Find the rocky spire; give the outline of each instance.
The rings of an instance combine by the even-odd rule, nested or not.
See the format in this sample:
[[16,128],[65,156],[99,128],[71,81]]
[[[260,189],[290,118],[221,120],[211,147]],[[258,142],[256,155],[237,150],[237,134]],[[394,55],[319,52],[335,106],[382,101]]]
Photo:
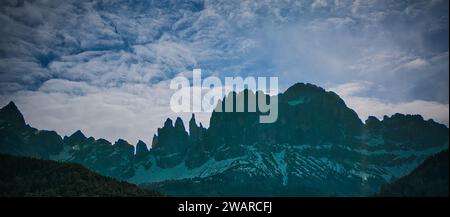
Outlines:
[[21,113],[18,109],[16,105],[11,101],[9,104],[0,109],[0,120],[6,121],[12,123],[21,125],[25,125],[25,121],[22,114]]
[[159,140],[157,135],[155,133],[152,139],[152,144],[151,148],[154,149],[152,148],[158,147],[159,143]]
[[179,117],[178,116],[175,122],[175,129],[181,132],[182,131],[186,132],[186,130],[184,126],[184,124],[181,118]]
[[136,145],[136,157],[140,158],[145,157],[148,155],[149,151],[146,144],[142,141],[140,139]]
[[79,144],[85,141],[88,138],[80,131],[82,130],[78,130],[68,137],[64,137],[64,142],[65,142],[70,145],[74,145]]
[[173,127],[173,123],[171,119],[169,118],[167,118],[164,124],[164,127]]
[[162,157],[157,160],[158,165],[161,167],[168,167],[176,165],[182,161],[189,146],[188,135],[184,126],[183,122],[181,118],[177,118],[174,125],[172,125],[172,121],[169,119],[167,119],[163,127],[158,129],[157,137],[156,134],[153,139],[152,149],[151,152],[157,155],[164,156],[168,157]]
[[131,145],[126,141],[122,139],[119,139],[114,143],[113,147],[118,149],[121,153],[122,152],[127,155],[130,156],[134,155],[134,147]]
[[196,123],[195,115],[193,113],[189,122],[189,132],[190,136],[192,136],[198,132],[198,127]]

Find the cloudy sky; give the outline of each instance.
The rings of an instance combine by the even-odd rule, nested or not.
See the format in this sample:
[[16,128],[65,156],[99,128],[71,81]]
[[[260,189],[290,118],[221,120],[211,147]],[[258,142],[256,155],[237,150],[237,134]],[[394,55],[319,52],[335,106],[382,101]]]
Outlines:
[[[58,0],[25,1],[21,0],[2,0],[0,4],[0,107],[12,100],[18,105],[30,125],[40,129],[51,129],[67,136],[79,129],[96,138],[102,137],[113,141],[121,137],[135,144],[139,138],[150,144],[152,136],[168,117],[182,116],[186,121],[191,114],[173,114],[168,106],[172,92],[169,88],[170,79],[180,74],[188,75],[193,68],[201,68],[204,76],[279,76],[280,92],[296,82],[310,82],[336,92],[365,120],[368,115],[383,116],[397,112],[419,114],[448,125],[449,107],[449,4],[447,0],[413,1],[391,0],[367,0],[243,1],[183,1],[155,1],[108,0],[102,1]],[[198,114],[198,118],[207,127],[209,114]]]

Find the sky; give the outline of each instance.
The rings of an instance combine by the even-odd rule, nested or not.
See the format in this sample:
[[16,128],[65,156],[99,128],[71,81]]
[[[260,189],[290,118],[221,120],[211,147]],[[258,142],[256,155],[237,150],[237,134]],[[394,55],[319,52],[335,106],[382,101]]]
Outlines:
[[[150,146],[153,135],[166,119],[181,116],[186,124],[192,114],[187,113],[175,114],[170,110],[169,103],[173,90],[169,89],[170,80],[179,75],[189,76],[193,68],[201,68],[204,76],[217,76],[221,78],[228,76],[278,76],[280,92],[297,82],[312,83],[338,93],[363,121],[370,115],[380,117],[397,113],[416,114],[449,125],[449,2],[445,0],[413,1],[393,0],[355,0],[255,1],[233,0],[216,1],[200,0],[191,1],[73,0],[44,0],[38,1],[2,0],[0,4],[0,107],[13,100],[30,125],[39,129],[54,130],[63,135],[69,135],[79,129],[87,135],[112,141],[123,138],[134,145],[140,138]],[[210,113],[198,113],[195,118],[207,127]]]

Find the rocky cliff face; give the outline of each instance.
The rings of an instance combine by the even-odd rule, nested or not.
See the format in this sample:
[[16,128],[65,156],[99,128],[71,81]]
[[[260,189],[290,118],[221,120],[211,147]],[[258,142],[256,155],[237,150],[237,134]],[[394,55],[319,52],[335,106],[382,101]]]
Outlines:
[[[273,124],[259,124],[259,113],[251,112],[213,112],[208,129],[197,123],[194,115],[189,122],[189,133],[179,117],[174,122],[169,118],[153,137],[152,147],[149,151],[143,141],[137,144],[135,148],[122,139],[113,144],[103,139],[87,138],[80,130],[62,140],[55,132],[36,130],[22,123],[17,109],[9,105],[1,111],[0,152],[62,160],[79,163],[102,174],[157,188],[171,195],[252,196],[266,196],[275,195],[293,196],[372,195],[379,190],[380,186],[410,172],[426,158],[435,153],[448,148],[448,127],[430,120],[424,120],[420,115],[407,115],[397,114],[380,120],[371,116],[363,123],[352,109],[348,108],[343,100],[336,94],[310,84],[296,84],[278,96],[279,105],[278,120]],[[244,91],[240,93],[231,93],[217,106],[224,106],[223,102],[235,96],[239,97],[263,93],[259,92]],[[246,107],[249,101],[244,101]]]
[[61,152],[63,148],[63,142],[60,136],[55,131],[39,130],[33,128],[26,124],[22,115],[14,103],[11,102],[0,110],[0,153],[28,156],[38,157],[46,159],[50,158],[50,156]]
[[[249,112],[212,112],[209,129],[200,128],[195,124],[195,116],[190,120],[189,145],[183,160],[172,166],[160,165],[157,160],[159,156],[154,155],[155,164],[146,171],[138,167],[138,173],[129,180],[139,183],[151,182],[147,186],[157,186],[161,189],[175,195],[221,195],[225,196],[248,195],[258,196],[263,195],[370,195],[377,191],[381,185],[408,173],[430,155],[448,147],[448,128],[431,120],[424,120],[420,115],[407,115],[397,114],[380,120],[371,116],[364,124],[352,109],[348,108],[343,100],[336,94],[310,84],[296,84],[283,93],[279,95],[279,111],[278,120],[271,124],[259,124],[259,113]],[[245,91],[241,93],[231,93],[226,97],[245,97],[251,94],[262,94]],[[225,98],[218,106],[224,107]],[[158,143],[165,142],[160,136]],[[247,187],[243,190],[242,185],[259,187]]]
[[155,143],[153,143],[151,151],[152,155],[156,157],[156,161],[158,165],[163,168],[167,168],[172,167],[180,163],[184,160],[186,153],[189,147],[189,141],[188,134],[181,119],[177,118],[174,126],[171,119],[167,119],[163,127],[158,129],[158,134],[154,139]]

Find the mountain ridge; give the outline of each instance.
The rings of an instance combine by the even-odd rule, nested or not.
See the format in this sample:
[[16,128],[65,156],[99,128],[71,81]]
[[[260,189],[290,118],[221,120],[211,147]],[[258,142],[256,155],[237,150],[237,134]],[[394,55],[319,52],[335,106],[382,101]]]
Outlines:
[[[167,119],[164,124],[153,137],[152,147],[149,151],[140,142],[134,147],[124,140],[120,139],[113,144],[103,139],[87,138],[80,130],[63,139],[54,139],[56,145],[47,145],[43,142],[44,149],[37,151],[29,147],[30,142],[20,136],[34,134],[35,129],[10,127],[8,119],[1,122],[3,127],[0,132],[5,136],[0,139],[0,152],[21,155],[30,155],[50,159],[79,163],[99,173],[139,184],[145,183],[172,186],[172,182],[184,182],[181,180],[194,180],[203,183],[224,183],[220,180],[232,177],[231,181],[244,180],[239,182],[248,185],[258,185],[263,179],[266,186],[279,186],[280,195],[314,196],[319,195],[357,196],[374,194],[384,184],[407,174],[429,156],[442,150],[448,148],[448,128],[431,120],[424,121],[421,116],[396,114],[381,120],[371,116],[363,123],[354,111],[346,106],[345,102],[335,93],[311,84],[297,83],[279,95],[279,116],[277,122],[270,124],[259,124],[258,113],[245,112],[212,112],[209,129],[197,124],[194,114],[189,122],[189,133],[180,117],[174,121]],[[222,192],[216,192],[217,195],[233,196],[233,194],[259,195],[257,189],[242,191],[227,191],[226,187]],[[172,195],[186,195],[186,189],[173,187]],[[237,93],[230,93],[227,97],[263,93],[247,91]],[[19,141],[25,151],[18,150],[11,141]],[[194,192],[200,195],[210,195],[206,192]],[[269,193],[259,187],[259,192]],[[216,106],[223,106],[224,99]],[[37,140],[44,141],[39,135]]]

